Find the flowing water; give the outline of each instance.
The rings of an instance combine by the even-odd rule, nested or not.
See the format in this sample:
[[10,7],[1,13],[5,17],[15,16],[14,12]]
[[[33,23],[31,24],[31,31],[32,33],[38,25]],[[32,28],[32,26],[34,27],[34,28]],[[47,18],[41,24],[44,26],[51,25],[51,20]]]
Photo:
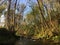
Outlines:
[[21,39],[17,41],[16,41],[14,45],[60,45],[60,44],[56,43],[51,42],[53,43],[46,43],[48,42],[44,43],[43,43],[39,40],[35,41],[37,40],[25,39]]

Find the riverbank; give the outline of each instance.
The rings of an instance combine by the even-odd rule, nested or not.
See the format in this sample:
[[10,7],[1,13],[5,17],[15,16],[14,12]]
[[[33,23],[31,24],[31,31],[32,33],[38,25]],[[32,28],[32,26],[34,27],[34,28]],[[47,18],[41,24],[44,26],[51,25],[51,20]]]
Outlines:
[[14,35],[8,30],[4,28],[0,28],[0,44],[11,44],[16,43],[14,42],[18,39],[16,35]]
[[49,45],[56,44],[60,44],[60,39],[59,41],[55,40],[56,41],[49,39],[43,39],[45,38],[41,39],[42,38],[38,39],[32,39],[27,37],[27,38],[23,36],[19,36],[19,37],[15,35],[14,36],[11,32],[4,28],[0,28],[0,45],[17,45],[15,44],[19,45],[17,44],[22,45],[38,45],[36,44],[40,45],[44,45],[51,44]]

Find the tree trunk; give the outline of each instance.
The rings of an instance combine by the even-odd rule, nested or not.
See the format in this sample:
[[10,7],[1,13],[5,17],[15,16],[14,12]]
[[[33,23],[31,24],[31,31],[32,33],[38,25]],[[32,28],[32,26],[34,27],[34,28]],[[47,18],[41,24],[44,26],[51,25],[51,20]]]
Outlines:
[[7,0],[9,1],[8,9],[7,20],[7,28],[10,29],[10,10],[11,0]]

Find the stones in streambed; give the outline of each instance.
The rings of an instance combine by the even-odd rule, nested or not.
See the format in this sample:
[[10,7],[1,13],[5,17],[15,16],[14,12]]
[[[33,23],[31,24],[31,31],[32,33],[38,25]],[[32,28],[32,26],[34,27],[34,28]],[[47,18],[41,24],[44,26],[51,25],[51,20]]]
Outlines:
[[5,28],[0,28],[0,44],[9,44],[10,42],[10,44],[15,42],[17,36],[13,35],[10,31]]

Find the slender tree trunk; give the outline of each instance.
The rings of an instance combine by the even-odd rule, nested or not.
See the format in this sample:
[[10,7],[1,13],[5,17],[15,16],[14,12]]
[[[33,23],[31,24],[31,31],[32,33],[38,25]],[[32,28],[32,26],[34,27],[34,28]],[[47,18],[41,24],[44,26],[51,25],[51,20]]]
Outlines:
[[13,20],[12,24],[13,23],[11,27],[11,29],[14,33],[15,31],[15,25],[16,27],[15,23],[16,25],[15,20],[15,13],[17,2],[17,0],[15,2],[13,13],[12,20]]
[[[42,25],[46,27],[46,28],[50,28],[50,27],[46,20],[44,16],[44,11],[42,10],[44,10],[43,6],[44,8],[42,0],[37,0],[40,12],[41,15],[40,16]],[[43,21],[42,22],[42,20],[43,20]]]
[[[42,2],[39,2],[39,0],[37,0],[39,8],[41,14],[40,14],[40,20],[41,22],[40,22],[41,23],[41,30],[43,30],[43,18],[42,18],[43,13],[42,13],[42,10],[40,4],[42,4]],[[41,0],[40,1],[41,1]]]
[[11,0],[7,0],[9,1],[8,9],[7,20],[7,28],[10,29],[10,10]]

